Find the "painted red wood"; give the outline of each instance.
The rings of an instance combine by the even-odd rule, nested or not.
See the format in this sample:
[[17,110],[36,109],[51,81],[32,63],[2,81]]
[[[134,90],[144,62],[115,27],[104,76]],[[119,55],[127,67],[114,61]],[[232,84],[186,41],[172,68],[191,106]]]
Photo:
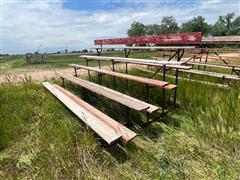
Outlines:
[[200,44],[202,39],[202,33],[200,32],[192,32],[188,33],[184,33],[168,34],[149,36],[136,36],[124,38],[105,39],[97,40],[94,41],[95,45],[103,45],[122,44],[130,45],[133,44]]

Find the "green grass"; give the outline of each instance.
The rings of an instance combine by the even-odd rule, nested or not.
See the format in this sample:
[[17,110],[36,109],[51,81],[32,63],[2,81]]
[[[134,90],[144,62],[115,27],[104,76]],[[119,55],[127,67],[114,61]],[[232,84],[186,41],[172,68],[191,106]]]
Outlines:
[[[146,115],[130,110],[130,118],[133,128],[140,135],[131,142],[126,144],[122,143],[105,147],[104,142],[82,123],[40,84],[27,81],[23,84],[4,84],[0,86],[0,177],[4,179],[29,179],[33,178],[46,179],[225,179],[238,179],[240,172],[240,136],[239,132],[240,126],[239,120],[240,114],[240,84],[235,83],[231,90],[223,90],[200,84],[180,81],[178,92],[178,108],[174,109],[167,115],[143,129],[137,130],[137,126],[144,121]],[[120,122],[125,122],[125,107],[89,92],[85,95],[86,101]],[[131,95],[144,100],[145,86],[129,82],[129,91],[125,90],[125,81],[117,80],[117,90]],[[161,105],[161,90],[151,89],[151,103]],[[80,96],[82,90],[67,82],[67,89]],[[105,86],[112,87],[112,78],[105,76],[102,82]],[[141,76],[149,76],[136,70],[129,73]],[[155,79],[162,79],[159,74]],[[171,94],[168,92],[168,103]],[[52,82],[60,83],[58,79]],[[91,80],[96,82],[97,78]],[[168,104],[169,109],[172,104]]]
[[[33,62],[29,64],[26,61],[25,56],[17,55],[19,56],[11,56],[5,57],[0,59],[0,73],[4,73],[12,71],[30,70],[41,69],[53,69],[68,68],[71,63],[81,64],[85,65],[86,63],[84,58],[80,58],[79,55],[72,54],[68,55],[45,55],[44,58],[44,62],[42,62],[40,58],[34,57]],[[152,58],[152,56],[157,56],[157,52],[132,52],[130,57],[147,58]],[[118,51],[116,52],[109,52],[103,53],[103,55],[110,56],[120,56],[124,57],[124,52]],[[97,66],[98,65],[97,61],[91,61],[89,65],[93,66]],[[102,65],[106,65],[110,62],[101,62]],[[93,53],[93,55],[97,55],[95,54]]]

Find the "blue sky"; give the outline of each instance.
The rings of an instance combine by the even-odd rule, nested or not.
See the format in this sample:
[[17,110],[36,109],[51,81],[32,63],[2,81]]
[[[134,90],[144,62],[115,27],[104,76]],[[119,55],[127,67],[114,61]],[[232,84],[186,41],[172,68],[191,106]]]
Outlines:
[[179,6],[191,6],[195,4],[197,4],[197,0],[186,0],[182,1],[172,0],[166,0],[162,1],[152,0],[146,1],[148,0],[127,0],[129,1],[123,0],[117,0],[113,1],[109,0],[88,0],[90,1],[84,0],[65,0],[63,4],[63,8],[74,10],[78,10],[89,11],[89,12],[99,10],[111,10],[123,8],[133,8],[138,7],[145,6],[145,4],[161,4],[161,6],[166,6],[170,7]]
[[92,47],[94,39],[105,38],[122,37],[126,37],[126,31],[134,20],[139,21],[145,24],[160,23],[163,16],[174,16],[180,26],[184,22],[196,16],[200,15],[205,17],[208,23],[213,23],[217,20],[219,15],[224,15],[230,12],[234,12],[238,17],[240,13],[240,0],[186,0],[182,1],[170,0],[151,0],[147,1],[139,0],[97,0],[81,0],[0,0],[0,38],[1,44],[0,49],[0,53],[22,53],[35,51],[39,45],[42,45],[41,51],[51,52],[60,50],[64,50],[66,46],[71,50],[79,50]]
[[78,10],[89,11],[89,12],[99,10],[109,10],[121,8],[127,5],[126,4],[126,3],[121,2],[105,1],[96,1],[92,0],[88,1],[84,0],[80,1],[74,0],[66,0],[63,4],[63,8],[74,10]]

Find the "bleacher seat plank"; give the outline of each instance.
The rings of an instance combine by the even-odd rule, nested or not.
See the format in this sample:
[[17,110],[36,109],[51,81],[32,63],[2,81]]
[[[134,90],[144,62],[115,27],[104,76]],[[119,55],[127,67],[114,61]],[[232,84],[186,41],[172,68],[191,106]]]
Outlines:
[[163,88],[169,90],[171,90],[177,87],[176,85],[172,85],[167,82],[163,81],[157,80],[141,77],[131,75],[127,74],[118,73],[118,72],[109,71],[101,69],[90,67],[75,64],[71,64],[69,65],[77,69],[83,69],[97,72],[101,74],[104,74],[117,77],[120,78],[129,80],[145,84],[149,85],[151,87],[158,87]]
[[[77,116],[85,123],[95,132],[109,144],[111,144],[115,142],[121,138],[121,134],[120,134],[112,128],[106,124],[96,116],[91,113],[73,100],[54,86],[47,82],[44,82],[43,84],[45,88],[46,88],[55,96],[66,106]],[[84,104],[83,102],[80,103]]]
[[125,142],[132,140],[135,136],[136,138],[137,134],[120,123],[116,121],[100,111],[89,104],[82,100],[78,97],[71,93],[65,89],[57,85],[53,85],[70,98],[75,102],[85,109],[98,118],[103,122],[109,126],[113,129],[119,134],[121,135],[122,140],[127,141]]
[[171,50],[186,49],[193,49],[196,47],[194,46],[151,46],[153,47],[148,46],[142,47],[142,46],[126,47],[127,46],[123,47],[117,47],[111,46],[113,47],[95,47],[90,49],[123,49],[138,50]]
[[121,38],[107,39],[94,40],[95,45],[104,45],[123,44],[131,45],[134,44],[192,44],[200,44],[202,39],[202,33],[200,32],[191,32],[187,33],[181,33],[169,34],[165,34],[149,36],[134,36],[125,38]]
[[188,62],[187,63],[187,64],[194,65],[204,66],[209,67],[217,68],[228,69],[232,69],[240,71],[240,67],[232,66],[234,65],[219,64],[210,64],[206,63],[194,62],[190,61]]
[[116,62],[121,62],[125,63],[132,62],[151,63],[155,63],[159,65],[180,65],[184,63],[185,62],[178,61],[180,62],[174,61],[168,61],[164,60],[160,61],[150,59],[146,59],[130,58],[118,57],[102,56],[83,55],[79,56],[82,57],[86,58],[90,60],[104,60],[108,61],[113,60]]
[[182,64],[185,62],[169,61],[161,61],[146,59],[128,58],[115,57],[97,56],[95,56],[83,55],[79,57],[81,57],[88,58],[86,59],[92,60],[96,60],[109,61],[114,60],[115,62],[126,63],[136,64],[143,65],[155,66],[159,67],[163,67],[165,64],[167,68],[181,69],[191,69],[191,67],[189,66],[184,66],[180,64]]
[[192,74],[205,75],[215,77],[227,79],[236,80],[240,80],[240,76],[236,75],[232,75],[228,74],[219,73],[207,71],[198,70],[194,69],[190,69],[192,70],[180,70],[178,71]]
[[94,83],[72,76],[58,73],[58,77],[59,76],[76,84],[98,94],[108,98],[117,102],[121,104],[136,110],[139,111],[145,111],[149,113],[151,113],[159,109],[159,107],[155,106],[145,102],[129,96],[111,89]]
[[217,36],[213,37],[202,37],[202,43],[205,44],[240,44],[240,36]]

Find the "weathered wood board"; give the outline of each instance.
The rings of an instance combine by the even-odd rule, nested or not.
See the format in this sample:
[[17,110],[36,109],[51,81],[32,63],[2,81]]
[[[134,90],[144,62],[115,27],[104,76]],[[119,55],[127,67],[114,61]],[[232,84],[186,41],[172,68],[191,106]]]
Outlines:
[[117,102],[123,105],[136,110],[139,111],[145,111],[149,113],[151,113],[159,109],[159,107],[155,106],[145,102],[132,97],[116,91],[111,89],[94,83],[72,76],[58,73],[58,77],[59,76],[76,84],[98,94],[108,98]]
[[131,130],[127,128],[120,123],[119,123],[105,114],[100,111],[89,104],[82,100],[78,97],[74,95],[65,89],[57,85],[54,85],[54,86],[66,95],[72,100],[89,112],[98,119],[103,122],[110,127],[116,132],[121,135],[122,140],[127,141],[125,142],[132,140],[135,136],[136,138],[137,134]]
[[44,82],[43,84],[45,88],[46,88],[57,98],[66,106],[78,117],[85,123],[95,132],[109,144],[111,144],[115,142],[121,138],[122,137],[121,134],[120,134],[108,125],[102,121],[97,117],[91,113],[83,107],[77,103],[76,102],[61,91],[59,89],[47,82]]
[[112,76],[118,77],[119,78],[126,79],[132,81],[138,82],[140,83],[149,85],[151,87],[159,87],[164,89],[171,90],[177,87],[176,85],[169,84],[168,82],[157,80],[141,77],[116,72],[104,70],[103,69],[99,69],[91,67],[84,66],[75,64],[71,64],[69,65],[77,69],[83,69],[92,71],[97,72],[101,74],[106,74]]
[[94,60],[109,61],[114,60],[114,62],[125,63],[133,64],[146,65],[159,67],[163,67],[165,64],[167,68],[182,69],[191,69],[191,67],[190,66],[180,65],[184,63],[184,62],[175,61],[157,60],[145,59],[129,58],[115,57],[99,56],[95,56],[83,55],[79,57],[82,57],[86,58],[90,60]]
[[200,32],[192,32],[188,33],[184,33],[166,34],[150,36],[135,36],[124,38],[103,39],[102,39],[94,41],[95,45],[104,45],[123,44],[129,45],[136,44],[200,44],[202,39],[202,33]]

